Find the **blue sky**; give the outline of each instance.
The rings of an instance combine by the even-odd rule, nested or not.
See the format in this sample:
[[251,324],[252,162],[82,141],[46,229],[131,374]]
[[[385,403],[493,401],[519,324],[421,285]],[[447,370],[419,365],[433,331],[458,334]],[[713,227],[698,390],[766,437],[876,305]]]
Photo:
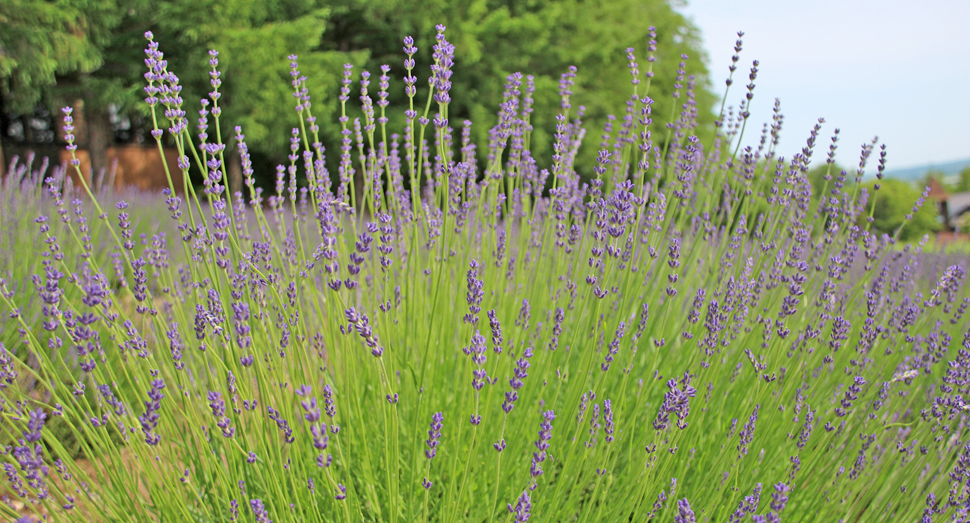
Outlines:
[[[752,60],[761,61],[749,122],[757,125],[744,141],[755,141],[762,122],[769,121],[774,97],[780,98],[785,119],[780,153],[789,156],[801,147],[818,117],[826,118],[824,148],[835,127],[841,128],[838,160],[844,167],[857,164],[861,145],[876,136],[887,145],[889,170],[970,158],[970,0],[895,0],[690,0],[677,9],[689,17],[701,31],[716,92],[722,95],[737,30],[745,32],[739,72],[745,72],[728,96],[728,104],[738,105]],[[817,162],[825,153],[814,155]]]

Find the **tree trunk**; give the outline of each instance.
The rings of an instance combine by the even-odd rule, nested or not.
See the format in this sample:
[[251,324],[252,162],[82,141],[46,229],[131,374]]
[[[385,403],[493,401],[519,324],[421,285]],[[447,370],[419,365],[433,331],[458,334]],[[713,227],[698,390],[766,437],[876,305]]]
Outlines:
[[92,104],[85,103],[85,113],[88,133],[88,149],[91,165],[91,177],[90,182],[94,184],[108,178],[101,172],[109,169],[108,149],[112,141],[110,122],[107,111],[93,106]]
[[[228,196],[231,197],[237,192],[243,191],[243,180],[241,162],[241,158],[237,151],[229,153],[229,158],[227,171],[229,188],[228,186],[229,193]],[[235,149],[233,146],[230,150]]]

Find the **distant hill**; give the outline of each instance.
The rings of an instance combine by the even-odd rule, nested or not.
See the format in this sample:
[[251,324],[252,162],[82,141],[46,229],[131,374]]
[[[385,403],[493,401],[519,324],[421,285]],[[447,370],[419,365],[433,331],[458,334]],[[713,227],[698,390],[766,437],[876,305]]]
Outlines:
[[[970,166],[970,158],[941,164],[930,164],[923,166],[886,170],[885,177],[914,181],[923,177],[928,171],[933,170],[941,172],[946,177],[957,175],[964,167]],[[871,174],[868,168],[867,175]]]

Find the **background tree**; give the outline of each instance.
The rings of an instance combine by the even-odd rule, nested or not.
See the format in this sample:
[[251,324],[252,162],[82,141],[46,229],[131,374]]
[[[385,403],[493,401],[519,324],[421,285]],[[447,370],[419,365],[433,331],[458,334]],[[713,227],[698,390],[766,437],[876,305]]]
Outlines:
[[52,114],[59,114],[59,107],[72,104],[79,111],[76,116],[78,143],[89,152],[93,173],[107,167],[107,149],[113,142],[111,115],[125,115],[133,106],[138,88],[134,83],[140,76],[135,67],[135,60],[142,61],[131,44],[138,27],[144,24],[144,16],[151,11],[151,0],[63,0],[56,2],[33,0],[16,0],[0,5],[0,74],[2,80],[5,109],[15,113],[32,112],[36,104],[44,104]]
[[[689,56],[685,72],[693,77],[699,126],[694,132],[709,146],[715,96],[711,93],[698,31],[665,0],[599,2],[536,0],[517,2],[487,0],[62,0],[55,5],[41,0],[15,0],[0,7],[17,14],[16,28],[27,36],[3,31],[3,57],[12,56],[7,47],[26,45],[18,66],[1,67],[5,97],[24,96],[32,101],[18,105],[18,111],[40,100],[56,111],[64,103],[81,99],[92,134],[80,147],[89,149],[95,171],[104,165],[112,136],[111,118],[130,121],[136,139],[145,135],[143,32],[151,29],[183,86],[182,99],[194,125],[200,99],[213,89],[209,84],[208,49],[219,51],[224,111],[220,138],[232,148],[233,126],[241,125],[263,185],[274,176],[274,164],[287,162],[289,130],[297,124],[286,56],[296,53],[312,97],[313,107],[331,168],[341,141],[335,115],[343,63],[355,64],[354,79],[366,68],[377,78],[382,64],[391,65],[391,104],[404,101],[402,38],[413,34],[418,46],[419,99],[426,95],[436,23],[444,23],[456,50],[450,118],[456,128],[465,119],[473,120],[473,141],[483,145],[496,118],[507,75],[516,72],[535,76],[533,153],[541,161],[548,161],[559,101],[558,80],[571,64],[579,67],[573,98],[572,116],[582,104],[588,145],[582,149],[578,169],[590,173],[599,137],[609,114],[616,115],[615,136],[633,91],[627,66],[626,47],[635,47],[641,75],[640,96],[645,94],[649,27],[656,26],[659,50],[653,68],[654,77],[649,93],[658,122],[682,110],[687,94],[674,101],[671,88],[683,53]],[[15,75],[36,69],[46,72],[41,81],[26,82]],[[226,154],[230,173],[239,174],[237,154]],[[664,141],[667,129],[654,126],[654,141]],[[359,86],[355,85],[349,106],[356,106]],[[209,139],[216,140],[210,117]],[[399,129],[401,122],[390,121],[391,129]],[[45,45],[24,44],[34,38]],[[47,56],[66,58],[44,62]]]
[[[875,208],[873,212],[872,230],[891,235],[905,222],[906,216],[912,213],[913,202],[920,198],[921,191],[908,182],[896,179],[883,179],[881,187],[875,194]],[[899,240],[906,241],[918,240],[924,235],[940,229],[937,211],[931,202],[925,202],[913,216],[911,221],[904,227]],[[871,207],[872,203],[874,180],[863,185],[869,191]],[[864,227],[868,211],[860,219],[860,226]]]
[[[11,0],[0,3],[0,94],[3,98],[3,109],[7,112],[17,114],[31,114],[37,104],[43,102],[56,82],[56,75],[74,71],[88,72],[97,68],[101,62],[100,55],[83,30],[83,20],[79,9],[70,2],[53,3],[28,0]],[[0,176],[6,166],[2,146],[0,142]]]
[[965,167],[959,172],[956,186],[954,188],[954,192],[966,192],[970,191],[970,166]]
[[[332,151],[339,138],[339,104],[337,98],[344,63],[362,65],[368,56],[367,48],[346,52],[323,48],[331,10],[317,0],[204,0],[176,0],[160,4],[155,35],[169,61],[169,69],[178,74],[184,86],[183,96],[190,115],[200,108],[200,100],[212,90],[209,77],[209,49],[218,50],[219,68],[222,72],[219,105],[223,107],[221,137],[224,142],[233,144],[234,126],[241,126],[247,142],[266,184],[275,174],[273,164],[286,162],[291,128],[299,126],[289,71],[288,55],[297,54],[301,75],[306,76],[311,95],[312,110],[328,151]],[[241,174],[238,153],[226,154],[232,189],[239,188]],[[215,127],[210,116],[209,141],[215,141]]]
[[[821,198],[823,189],[831,190],[834,185],[832,181],[838,176],[842,170],[847,170],[836,163],[832,164],[831,167],[827,163],[821,162],[814,162],[807,174],[808,179],[812,186],[813,192],[813,197],[817,200]],[[847,176],[846,183],[854,183],[855,173],[853,172]],[[825,178],[827,173],[830,179],[827,184]]]
[[[338,50],[370,49],[367,69],[376,72],[381,64],[390,64],[394,80],[404,76],[400,41],[407,35],[414,35],[423,61],[419,59],[419,98],[424,99],[436,24],[446,24],[449,39],[456,47],[450,118],[456,127],[464,118],[473,121],[473,142],[485,144],[489,130],[496,122],[507,76],[515,72],[535,76],[536,89],[533,118],[533,155],[542,162],[550,157],[559,102],[558,89],[560,78],[570,65],[578,66],[571,115],[575,115],[579,105],[586,107],[587,143],[597,143],[609,113],[617,116],[616,132],[633,91],[627,66],[626,48],[634,47],[642,79],[649,66],[647,59],[650,26],[656,27],[659,50],[653,68],[656,78],[649,91],[657,121],[667,119],[672,110],[680,112],[685,94],[675,103],[671,95],[682,53],[689,55],[686,74],[695,76],[697,110],[705,139],[712,130],[714,104],[698,30],[666,1],[619,0],[611,2],[532,0],[517,2],[493,0],[458,1],[450,0],[336,0],[325,45]],[[577,167],[589,174],[597,151],[595,145],[583,148]],[[405,101],[400,81],[392,84],[392,104]],[[654,127],[654,139],[662,142],[666,130]],[[638,88],[641,97],[646,91],[646,79]]]

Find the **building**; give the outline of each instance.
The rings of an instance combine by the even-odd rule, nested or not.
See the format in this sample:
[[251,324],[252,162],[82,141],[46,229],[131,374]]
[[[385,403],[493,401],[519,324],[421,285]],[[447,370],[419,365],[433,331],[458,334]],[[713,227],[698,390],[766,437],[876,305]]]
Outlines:
[[929,199],[936,204],[942,226],[938,239],[945,242],[957,239],[968,239],[967,233],[970,229],[970,192],[948,193],[942,183],[935,178],[931,178],[928,183],[930,190]]

